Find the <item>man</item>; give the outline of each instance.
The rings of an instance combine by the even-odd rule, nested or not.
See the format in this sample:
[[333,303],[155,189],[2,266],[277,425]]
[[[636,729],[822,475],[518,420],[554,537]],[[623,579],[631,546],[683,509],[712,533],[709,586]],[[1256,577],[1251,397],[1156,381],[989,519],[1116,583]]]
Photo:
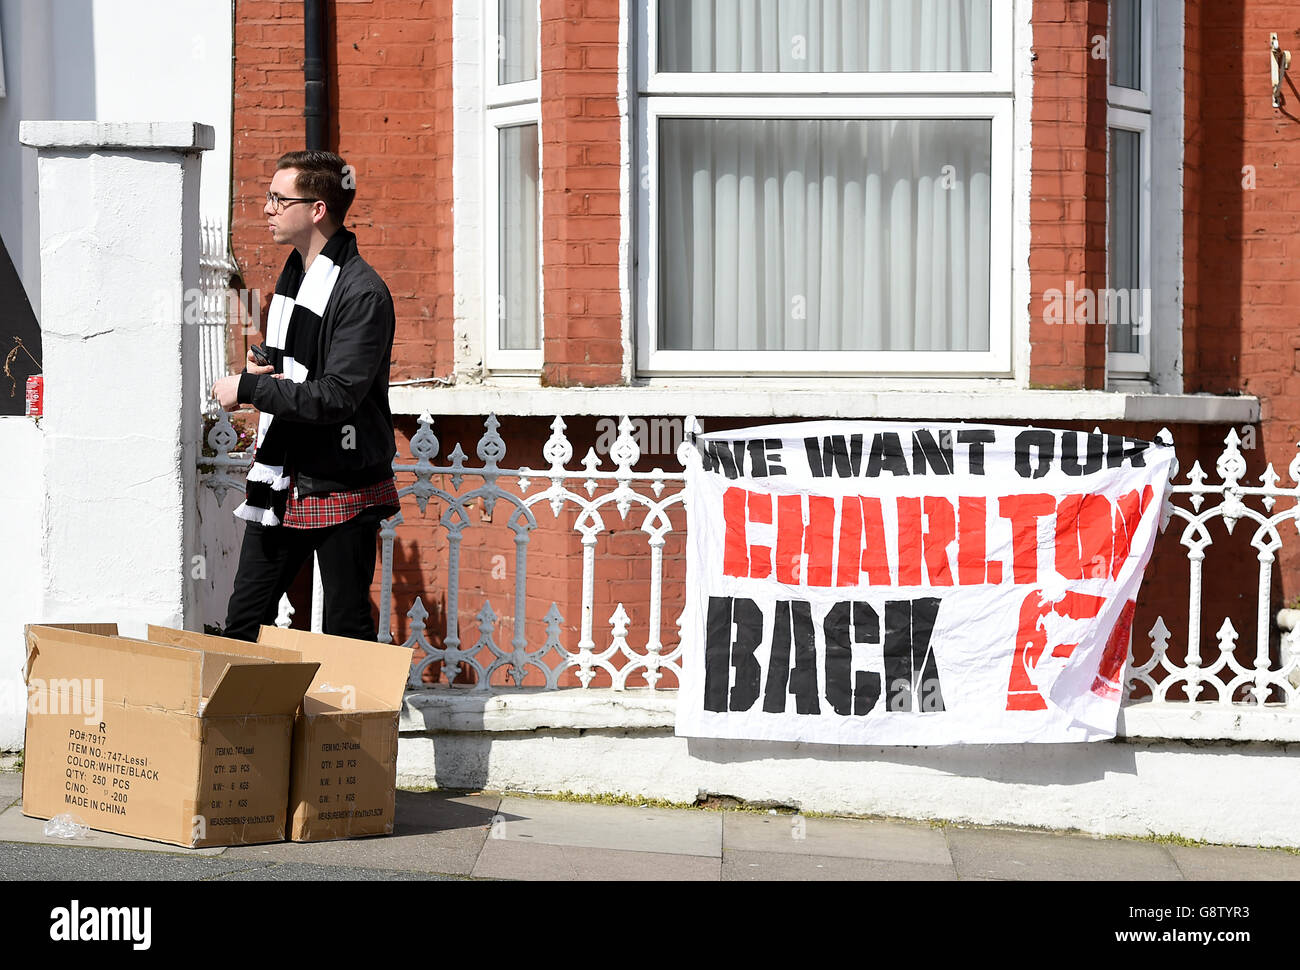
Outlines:
[[280,599],[312,552],[318,556],[324,593],[324,633],[369,640],[377,639],[369,598],[380,521],[398,511],[398,498],[391,465],[396,450],[387,390],[395,322],[392,298],[380,276],[359,256],[355,236],[342,223],[355,195],[350,170],[338,155],[322,151],[289,152],[279,159],[264,209],[274,241],[293,247],[278,280],[265,327],[268,364],[260,364],[250,348],[244,373],[218,379],[211,394],[227,411],[249,403],[261,412],[254,463],[249,472],[246,501],[235,511],[247,524],[224,630],[228,637],[255,641],[260,625],[274,623]]

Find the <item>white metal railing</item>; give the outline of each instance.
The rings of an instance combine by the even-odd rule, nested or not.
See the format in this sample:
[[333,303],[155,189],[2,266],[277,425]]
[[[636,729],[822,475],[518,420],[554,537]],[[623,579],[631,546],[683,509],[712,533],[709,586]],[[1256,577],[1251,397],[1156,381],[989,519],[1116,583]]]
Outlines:
[[[1300,712],[1300,653],[1294,649],[1290,631],[1279,638],[1277,651],[1273,649],[1272,577],[1284,525],[1300,533],[1300,451],[1287,469],[1294,486],[1280,489],[1280,477],[1270,462],[1255,487],[1242,483],[1247,465],[1236,429],[1231,429],[1215,467],[1221,481],[1210,484],[1198,460],[1186,474],[1186,485],[1178,482],[1179,467],[1176,463],[1171,473],[1173,484],[1162,518],[1162,542],[1176,538],[1186,548],[1190,569],[1186,649],[1182,664],[1171,659],[1170,632],[1162,616],[1146,634],[1150,639],[1150,657],[1136,664],[1131,644],[1125,698],[1141,688],[1156,702],[1168,701],[1171,693],[1182,690],[1188,701],[1225,707],[1273,704]],[[1213,543],[1211,528],[1217,518],[1229,536],[1244,522],[1254,530],[1248,542],[1256,552],[1258,570],[1255,602],[1256,639],[1252,656],[1228,616],[1218,625],[1216,655],[1206,663],[1201,650],[1203,583],[1206,553]],[[1250,579],[1229,572],[1230,580],[1246,584]],[[1171,444],[1167,430],[1160,433]]]
[[[439,645],[428,637],[428,607],[417,597],[406,613],[410,629],[404,644],[425,653],[411,673],[411,688],[431,687],[422,680],[425,669],[441,663],[437,683],[449,684],[466,672],[479,692],[521,684],[528,668],[535,670],[547,689],[557,689],[561,673],[571,669],[582,687],[610,685],[616,690],[638,687],[656,688],[666,672],[680,673],[680,635],[663,640],[664,544],[676,530],[668,512],[683,504],[684,471],[634,471],[642,456],[630,420],[624,416],[607,454],[614,467],[607,467],[592,446],[577,467],[570,467],[575,451],[558,416],[543,450],[547,469],[502,468],[506,445],[491,414],[475,450],[480,463],[472,466],[458,443],[445,464],[436,464],[440,446],[427,413],[410,445],[411,461],[394,461],[401,496],[413,498],[422,516],[433,499],[447,540],[446,631]],[[1138,709],[1146,701],[1247,712],[1253,707],[1300,712],[1300,651],[1290,649],[1292,633],[1275,643],[1271,604],[1272,573],[1284,526],[1299,529],[1300,484],[1284,489],[1270,464],[1256,487],[1242,484],[1246,463],[1233,430],[1215,467],[1222,481],[1212,485],[1197,462],[1180,485],[1176,464],[1157,545],[1180,541],[1190,563],[1188,634],[1184,659],[1177,660],[1163,616],[1140,640],[1135,630],[1125,688],[1125,706]],[[1243,523],[1252,523],[1259,570],[1255,589],[1257,633],[1253,651],[1241,643],[1229,617],[1219,629],[1217,654],[1206,663],[1200,643],[1203,567],[1216,518],[1230,534]],[[508,646],[498,642],[499,616],[486,597],[476,613],[477,639],[466,647],[461,624],[461,551],[466,530],[500,503],[508,507],[506,523],[514,538],[514,617]],[[539,509],[549,506],[557,523],[563,509],[577,512],[573,528],[582,541],[581,614],[577,644],[566,642],[557,603],[541,618],[527,617],[528,552]],[[647,587],[648,621],[643,649],[629,646],[629,610],[619,601],[602,633],[593,614],[597,538],[615,511],[624,525],[644,535],[651,568]],[[204,460],[203,485],[219,490],[242,487],[247,458],[225,454],[236,436],[224,416],[208,435],[218,457]],[[382,523],[381,640],[391,640],[394,541],[404,520],[401,513]],[[1300,453],[1288,468],[1293,482],[1300,482]],[[684,467],[685,441],[677,449],[677,464]],[[697,426],[693,417],[680,425],[688,433]]]
[[186,294],[184,309],[187,322],[192,319],[190,301],[197,298],[197,313],[199,357],[199,391],[203,404],[208,400],[208,391],[218,378],[227,374],[226,341],[229,306],[229,286],[231,275],[238,269],[230,258],[226,229],[223,220],[203,219],[200,228],[200,284],[198,294]]
[[[410,684],[421,687],[424,670],[439,661],[443,666],[441,678],[451,684],[465,666],[471,670],[476,688],[488,690],[498,669],[520,684],[529,665],[545,676],[545,687],[556,689],[561,672],[573,667],[582,687],[590,686],[600,669],[607,673],[614,689],[625,689],[637,675],[642,685],[655,689],[665,670],[679,672],[680,641],[666,652],[662,641],[663,545],[673,526],[667,510],[682,503],[683,472],[634,473],[640,454],[629,419],[624,416],[609,454],[616,467],[604,470],[594,447],[588,449],[580,470],[567,468],[574,453],[562,419],[556,416],[542,454],[551,465],[545,470],[500,468],[506,450],[495,415],[490,415],[475,452],[484,465],[470,468],[458,443],[445,466],[433,465],[440,446],[427,413],[419,419],[420,430],[410,442],[415,464],[393,463],[400,479],[414,473],[415,483],[399,488],[399,495],[412,495],[423,514],[430,499],[437,498],[443,509],[439,522],[448,538],[447,628],[440,648],[425,637],[426,609],[418,597],[408,614],[412,629],[404,645],[421,649],[426,656],[413,667]],[[462,532],[471,524],[471,509],[480,504],[485,514],[492,515],[498,502],[510,507],[506,525],[514,533],[515,557],[514,623],[508,651],[496,642],[497,616],[486,599],[476,615],[479,636],[473,647],[462,647],[459,607]],[[539,524],[534,510],[545,503],[557,520],[567,505],[579,510],[574,527],[582,539],[582,601],[578,644],[570,651],[561,634],[562,615],[555,601],[540,622],[545,623],[545,642],[531,651],[527,611],[528,552],[531,533]],[[616,510],[625,523],[635,507],[643,515],[635,524],[645,536],[650,560],[648,644],[643,652],[628,645],[628,615],[621,601],[609,619],[611,638],[598,649],[593,608],[596,571],[595,548],[598,535],[607,528],[604,517]],[[392,576],[392,547],[401,513],[382,525],[381,640],[389,629]],[[434,476],[448,476],[450,492],[433,483]],[[460,488],[467,476],[483,483],[467,491]],[[513,479],[515,487],[503,487],[501,479]]]

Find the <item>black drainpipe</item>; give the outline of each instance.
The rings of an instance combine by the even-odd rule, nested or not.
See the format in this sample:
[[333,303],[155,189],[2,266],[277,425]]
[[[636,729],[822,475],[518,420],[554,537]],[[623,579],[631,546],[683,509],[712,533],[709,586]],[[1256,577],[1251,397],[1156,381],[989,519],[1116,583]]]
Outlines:
[[325,0],[304,0],[305,46],[304,70],[305,80],[306,149],[326,149],[327,88],[325,78]]

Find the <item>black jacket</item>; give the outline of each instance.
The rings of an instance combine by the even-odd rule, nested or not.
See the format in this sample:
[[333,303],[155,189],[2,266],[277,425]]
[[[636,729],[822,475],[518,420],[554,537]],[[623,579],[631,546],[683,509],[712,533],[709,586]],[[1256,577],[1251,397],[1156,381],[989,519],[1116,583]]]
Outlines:
[[395,446],[392,418],[388,400],[388,381],[396,319],[391,295],[380,276],[358,255],[343,263],[322,317],[317,358],[322,363],[317,372],[302,384],[270,375],[242,374],[237,399],[293,425],[285,468],[294,474],[298,494],[314,494],[365,487],[391,477]]

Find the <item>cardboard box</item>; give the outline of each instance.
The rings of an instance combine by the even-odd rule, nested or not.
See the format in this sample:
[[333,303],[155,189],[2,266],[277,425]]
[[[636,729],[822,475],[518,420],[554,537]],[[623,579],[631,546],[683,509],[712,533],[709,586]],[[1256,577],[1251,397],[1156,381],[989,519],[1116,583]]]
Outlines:
[[23,786],[23,814],[44,819],[69,812],[96,829],[188,847],[243,845],[284,840],[289,780],[288,769],[294,714],[319,665],[297,659],[281,662],[193,646],[167,645],[117,636],[115,624],[30,625],[26,628],[28,705]]
[[148,638],[161,642],[200,645],[274,659],[293,659],[320,664],[319,671],[303,697],[301,710],[295,723],[289,806],[289,838],[294,841],[322,841],[392,833],[394,816],[399,715],[414,651],[407,648],[273,627],[261,627],[258,643],[252,644],[152,626]]

